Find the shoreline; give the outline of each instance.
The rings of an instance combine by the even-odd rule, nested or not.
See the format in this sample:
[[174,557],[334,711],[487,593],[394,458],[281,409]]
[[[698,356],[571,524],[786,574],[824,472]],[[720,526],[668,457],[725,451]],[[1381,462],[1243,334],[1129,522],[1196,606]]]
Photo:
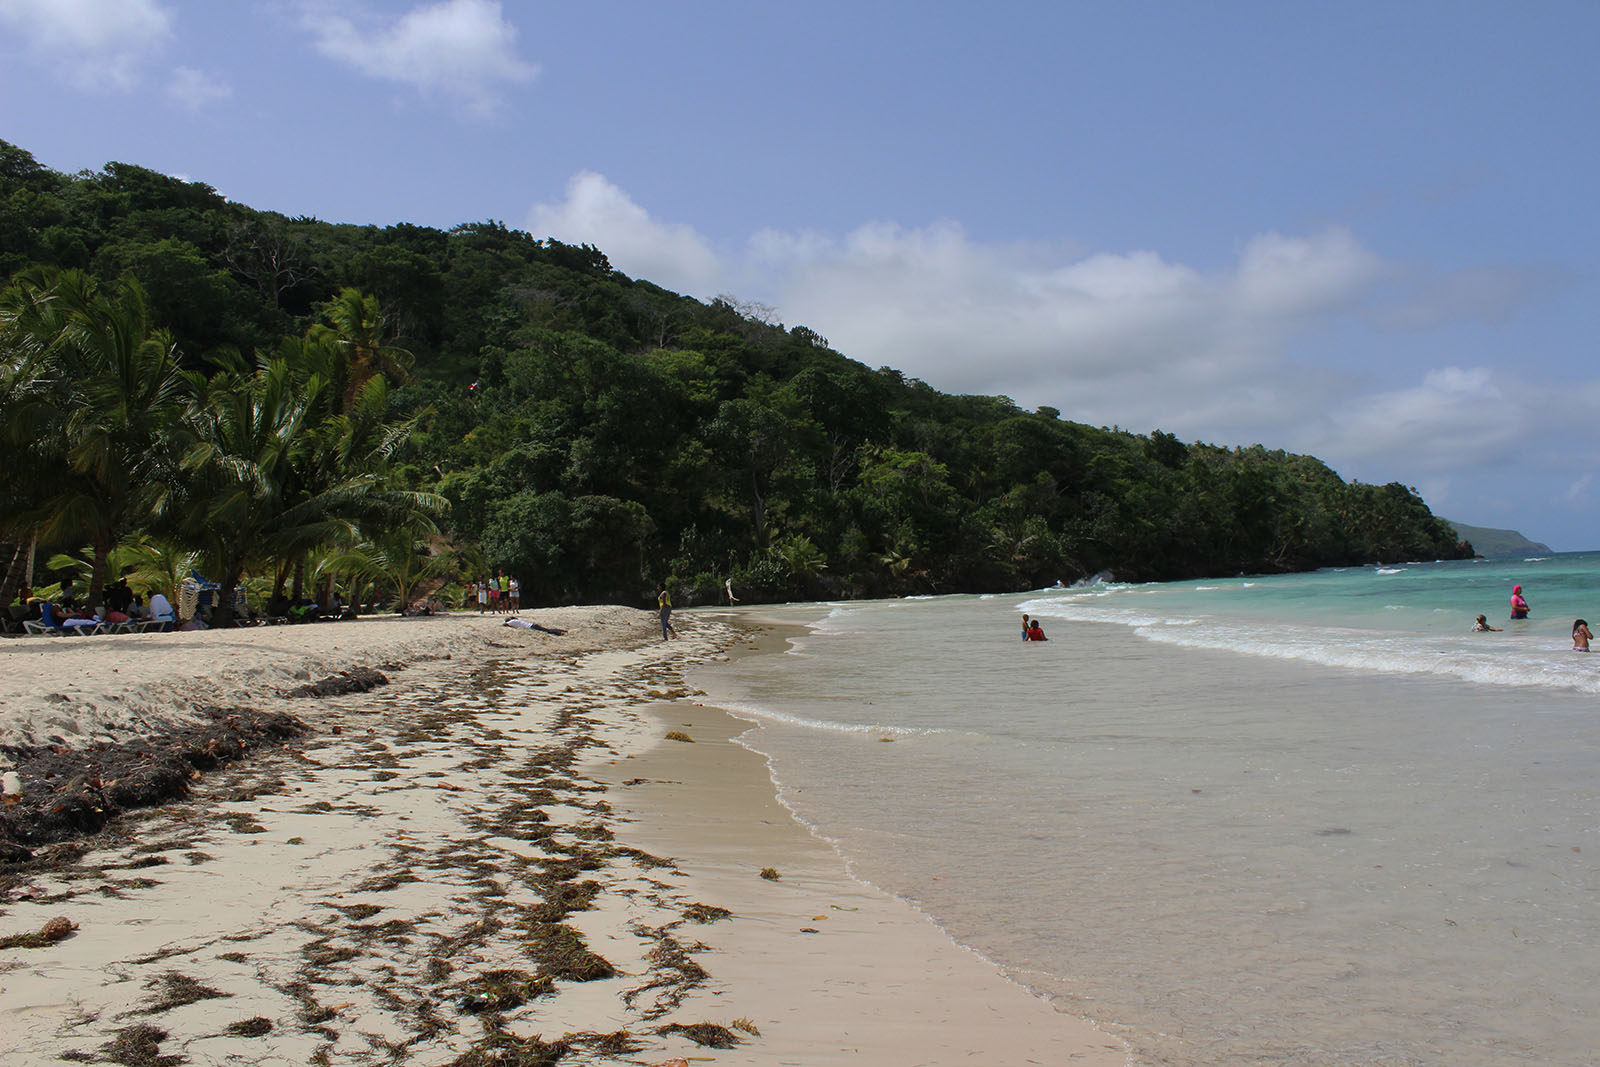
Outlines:
[[[627,608],[570,608],[532,614],[567,636],[520,632],[472,615],[191,634],[47,639],[0,652],[36,666],[0,681],[0,737],[46,742],[123,740],[140,725],[192,721],[192,695],[300,715],[312,730],[195,781],[189,798],[134,812],[25,866],[0,868],[1,1018],[6,1031],[46,1056],[274,1063],[363,1063],[379,1058],[418,1064],[660,1062],[699,1055],[721,1063],[942,1062],[971,1035],[995,1062],[1029,1062],[1008,1052],[1033,1029],[1059,1036],[1060,1017],[905,905],[850,879],[838,857],[782,809],[761,757],[730,740],[743,723],[695,706],[696,745],[663,740],[664,724],[692,704],[683,672],[750,640],[727,620],[681,613],[686,641],[655,641],[653,613]],[[288,690],[342,671],[398,667],[379,689],[295,700]],[[720,810],[769,813],[755,842],[734,834],[745,858],[729,861],[716,819]],[[1098,1049],[1040,1040],[1037,1062],[1125,1062],[1082,1058],[1111,1042],[1097,1033]],[[758,852],[783,873],[778,881],[725,875]],[[675,786],[666,785],[668,760],[708,758]],[[60,919],[67,936],[29,948],[26,939]]]
[[701,895],[734,908],[733,920],[700,932],[716,987],[693,991],[684,1003],[758,1020],[764,1040],[719,1063],[767,1067],[855,1063],[866,1064],[1070,1063],[1101,1067],[1123,1067],[1128,1061],[1124,1044],[1006,978],[997,965],[959,944],[913,906],[850,875],[841,856],[796,819],[779,800],[764,756],[737,740],[752,724],[712,705],[679,702],[650,709],[664,729],[684,730],[694,743],[665,742],[616,768],[641,776],[623,795],[631,823],[627,835],[649,850],[674,858]]

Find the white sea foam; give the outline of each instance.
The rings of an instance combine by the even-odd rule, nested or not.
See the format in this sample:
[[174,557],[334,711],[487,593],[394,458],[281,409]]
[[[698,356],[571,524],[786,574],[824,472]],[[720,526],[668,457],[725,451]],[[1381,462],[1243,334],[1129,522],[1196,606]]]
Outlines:
[[911,728],[874,723],[846,722],[819,719],[790,713],[765,705],[735,700],[718,700],[715,705],[738,717],[759,722],[780,723],[789,726],[835,734],[874,736],[922,737],[959,732],[943,729]]

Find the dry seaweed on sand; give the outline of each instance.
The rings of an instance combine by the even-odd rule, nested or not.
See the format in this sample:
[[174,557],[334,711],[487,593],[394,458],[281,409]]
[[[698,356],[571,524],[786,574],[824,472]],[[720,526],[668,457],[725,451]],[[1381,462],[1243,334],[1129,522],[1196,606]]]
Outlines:
[[101,1047],[101,1061],[123,1065],[127,1067],[177,1067],[187,1062],[185,1057],[178,1055],[161,1055],[160,1044],[169,1036],[165,1030],[146,1024],[140,1024],[119,1030],[114,1039]]
[[158,734],[78,749],[57,745],[42,747],[3,746],[4,755],[13,763],[23,785],[21,800],[0,812],[0,862],[25,862],[34,848],[99,831],[122,812],[152,806],[187,795],[190,781],[203,772],[240,758],[250,749],[305,733],[307,726],[294,716],[242,708],[198,708],[198,721],[176,725]]
[[680,1034],[702,1047],[721,1049],[732,1049],[740,1042],[738,1036],[727,1027],[712,1023],[702,1022],[693,1024],[669,1024],[658,1028],[656,1032],[660,1034]]
[[264,1017],[255,1017],[250,1019],[237,1021],[229,1024],[224,1028],[224,1032],[230,1036],[245,1037],[257,1037],[264,1036],[273,1030],[274,1026],[272,1021]]
[[382,672],[375,669],[362,667],[339,673],[314,683],[299,687],[283,695],[292,698],[321,697],[343,695],[368,691],[376,687],[388,684],[389,680]]
[[758,872],[760,877],[767,880],[776,881],[782,878],[780,874],[775,868],[767,867]]
[[451,1062],[446,1067],[552,1067],[571,1050],[565,1039],[547,1043],[537,1036],[522,1038],[498,1030]]
[[617,974],[615,967],[608,961],[590,950],[581,934],[569,926],[555,923],[533,923],[525,937],[525,945],[529,955],[538,963],[539,973],[554,979],[577,981],[591,981],[613,977]]
[[194,978],[175,971],[168,971],[147,981],[146,987],[158,993],[157,998],[144,1007],[127,1013],[131,1015],[146,1015],[162,1013],[204,1000],[225,998],[231,995],[204,984]]
[[645,1043],[626,1030],[621,1030],[606,1034],[590,1033],[586,1032],[567,1034],[564,1039],[568,1044],[592,1053],[614,1058],[638,1052],[645,1048]]
[[464,1013],[502,1012],[518,1007],[532,999],[554,992],[554,985],[549,977],[532,975],[516,969],[498,969],[485,972],[466,983],[458,1006]]
[[23,948],[33,949],[46,947],[68,938],[78,929],[77,925],[64,917],[57,917],[48,921],[36,932],[0,938],[0,950]]
[[696,902],[686,908],[683,913],[684,919],[703,924],[707,924],[730,918],[732,913],[727,909]]

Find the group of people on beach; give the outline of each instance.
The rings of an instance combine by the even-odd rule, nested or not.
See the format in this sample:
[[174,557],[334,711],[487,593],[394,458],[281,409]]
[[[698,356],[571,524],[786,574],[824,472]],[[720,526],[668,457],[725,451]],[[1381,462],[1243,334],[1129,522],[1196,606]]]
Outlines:
[[503,570],[482,580],[469,583],[467,605],[475,601],[481,614],[487,612],[499,614],[520,612],[520,582],[514,577],[507,577]]
[[[1510,600],[1510,619],[1514,621],[1527,620],[1532,610],[1523,593],[1523,585],[1517,584],[1513,588]],[[1590,642],[1594,639],[1585,619],[1579,618],[1574,620],[1571,632],[1574,651],[1590,652]],[[1479,614],[1472,627],[1472,632],[1502,632],[1503,628],[1494,627],[1489,624],[1484,614]]]
[[159,592],[153,592],[147,600],[129,587],[125,578],[106,586],[102,597],[103,603],[93,607],[85,603],[72,581],[68,578],[53,597],[35,595],[33,589],[25,585],[20,588],[16,604],[7,609],[7,618],[20,629],[24,623],[38,623],[49,629],[66,633],[94,631],[103,626],[120,626],[125,624],[146,623],[161,629],[175,629],[181,624],[168,598]]

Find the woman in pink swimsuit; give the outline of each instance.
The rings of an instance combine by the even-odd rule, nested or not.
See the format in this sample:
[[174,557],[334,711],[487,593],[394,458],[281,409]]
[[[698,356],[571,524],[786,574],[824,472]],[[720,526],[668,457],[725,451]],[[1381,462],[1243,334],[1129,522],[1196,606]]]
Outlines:
[[1528,603],[1522,595],[1522,585],[1515,585],[1510,601],[1511,611],[1510,617],[1514,620],[1527,618],[1530,610]]

